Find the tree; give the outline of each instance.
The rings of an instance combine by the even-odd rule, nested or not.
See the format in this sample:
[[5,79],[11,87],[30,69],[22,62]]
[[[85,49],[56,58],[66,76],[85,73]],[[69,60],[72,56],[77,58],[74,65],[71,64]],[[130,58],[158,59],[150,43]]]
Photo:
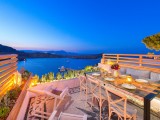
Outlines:
[[159,51],[160,49],[160,33],[153,35],[147,37],[142,40],[142,41],[146,46],[148,48],[152,50],[154,50]]

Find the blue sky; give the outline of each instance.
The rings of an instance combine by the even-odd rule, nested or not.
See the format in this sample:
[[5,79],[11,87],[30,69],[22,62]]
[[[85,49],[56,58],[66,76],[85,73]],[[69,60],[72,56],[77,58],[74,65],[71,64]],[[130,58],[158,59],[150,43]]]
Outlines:
[[19,49],[49,50],[63,50],[75,52],[86,52],[91,53],[106,52],[131,53],[144,53],[149,51],[141,41],[144,37],[160,32],[160,11],[159,7],[160,3],[160,0],[7,0],[0,0],[0,43],[6,45]]

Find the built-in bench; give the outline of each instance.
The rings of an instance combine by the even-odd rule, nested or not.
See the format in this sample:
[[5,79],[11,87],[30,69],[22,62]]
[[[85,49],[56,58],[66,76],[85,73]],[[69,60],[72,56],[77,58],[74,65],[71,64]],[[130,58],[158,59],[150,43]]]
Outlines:
[[142,78],[152,82],[160,83],[160,73],[153,72],[145,70],[141,70],[129,68],[125,68],[124,67],[120,68],[120,74],[127,74],[132,76],[133,78],[138,79]]
[[[138,69],[138,67],[136,68],[122,67],[121,66],[119,72],[121,75],[128,74],[126,75],[131,75],[132,77],[136,79],[140,79],[142,78],[147,80],[151,82],[159,83],[160,85],[160,73],[155,72],[148,70]],[[106,64],[102,64],[100,63],[97,65],[101,68],[102,68],[107,71],[111,71],[111,65]]]
[[[119,71],[120,75],[131,75],[133,78],[138,79],[145,79],[153,83],[157,83],[155,84],[160,85],[160,71],[153,71],[155,70],[154,68],[152,72],[152,69],[148,69],[148,71],[146,68],[137,66],[120,65],[120,69]],[[160,114],[160,97],[159,96],[155,97],[153,100],[152,98],[151,105],[151,106],[157,109],[158,109],[158,110]],[[104,64],[100,63],[99,62],[98,67],[110,72],[112,71],[111,69],[111,65],[107,64]]]

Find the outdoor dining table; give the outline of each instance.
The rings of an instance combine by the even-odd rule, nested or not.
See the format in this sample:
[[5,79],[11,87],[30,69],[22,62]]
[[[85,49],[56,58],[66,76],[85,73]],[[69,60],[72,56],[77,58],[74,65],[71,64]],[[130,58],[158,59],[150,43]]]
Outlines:
[[[120,92],[126,96],[128,100],[134,104],[138,105],[140,107],[144,107],[144,120],[150,120],[150,110],[152,110],[152,111],[156,113],[156,112],[160,112],[160,105],[159,103],[159,107],[155,105],[155,106],[151,106],[151,102],[152,99],[156,97],[159,101],[160,104],[160,96],[157,95],[160,93],[160,85],[156,84],[152,84],[148,82],[144,83],[138,82],[134,79],[132,77],[132,81],[128,81],[126,76],[113,77],[112,74],[105,73],[101,72],[95,72],[98,74],[94,75],[93,72],[89,72],[91,73],[86,73],[87,75],[91,75],[91,76],[96,78],[96,79],[100,80],[102,88],[103,87],[109,87],[109,88],[114,90],[118,92]],[[125,88],[123,85],[125,84],[130,85],[136,87],[133,89]],[[110,78],[112,80],[106,80]],[[150,105],[151,107],[151,109],[150,109]]]

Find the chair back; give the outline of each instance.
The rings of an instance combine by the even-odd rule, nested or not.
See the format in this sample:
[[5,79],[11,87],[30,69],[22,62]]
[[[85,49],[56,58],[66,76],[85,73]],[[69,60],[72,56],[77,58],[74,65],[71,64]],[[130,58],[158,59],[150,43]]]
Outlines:
[[62,92],[60,95],[60,98],[63,99],[69,92],[68,91],[68,87],[66,87]]
[[87,75],[87,81],[89,82],[91,89],[92,94],[96,93],[97,91],[100,96],[101,94],[101,87],[100,80],[90,75]]
[[120,112],[123,116],[125,120],[127,115],[126,109],[127,105],[127,97],[118,91],[111,89],[107,87],[105,87],[105,89],[107,97],[109,109],[109,113],[111,109],[114,109],[115,111],[119,111],[119,114]]
[[78,79],[80,80],[80,86],[86,86],[87,83],[86,78],[84,75],[79,75]]

